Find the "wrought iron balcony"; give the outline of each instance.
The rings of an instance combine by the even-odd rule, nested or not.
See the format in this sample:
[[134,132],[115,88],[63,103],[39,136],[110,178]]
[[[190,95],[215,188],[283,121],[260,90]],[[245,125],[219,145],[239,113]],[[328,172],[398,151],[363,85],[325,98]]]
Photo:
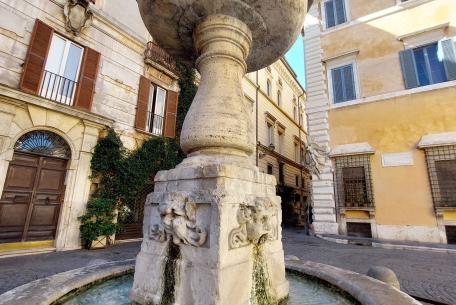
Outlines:
[[40,95],[43,97],[59,103],[71,106],[73,105],[74,97],[77,86],[78,83],[62,76],[49,71],[45,71],[40,91]]
[[[169,55],[166,51],[159,46],[159,45],[152,41],[147,43],[146,49],[144,53],[145,62],[152,65],[159,69],[163,69],[164,67],[164,72],[168,74],[167,72],[171,72],[171,77],[177,78],[179,71],[176,62],[173,57]],[[158,68],[157,64],[159,65]]]

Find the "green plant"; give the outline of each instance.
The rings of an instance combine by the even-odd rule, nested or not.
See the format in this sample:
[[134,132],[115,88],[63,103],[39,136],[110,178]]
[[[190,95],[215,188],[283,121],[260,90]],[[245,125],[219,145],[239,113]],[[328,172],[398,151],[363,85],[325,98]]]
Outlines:
[[179,98],[177,115],[176,120],[176,133],[178,139],[180,136],[184,120],[198,89],[198,87],[195,83],[196,73],[195,69],[183,64],[179,64],[180,76],[178,83],[179,83],[180,91]]
[[133,151],[129,152],[124,148],[119,136],[114,130],[110,129],[105,137],[98,141],[91,161],[92,179],[98,181],[98,187],[93,193],[88,203],[86,213],[80,218],[81,224],[81,241],[85,247],[90,247],[91,242],[95,240],[100,236],[110,236],[120,227],[114,223],[115,217],[115,211],[129,211],[128,207],[132,206],[137,195],[153,177],[157,171],[170,169],[176,166],[185,157],[176,140],[167,138],[157,137],[146,140],[141,147]]
[[85,214],[79,218],[81,223],[80,227],[81,239],[82,243],[85,248],[90,248],[92,242],[101,236],[106,236],[109,242],[109,237],[115,233],[117,229],[117,224],[114,223],[115,217],[116,200],[111,199],[92,197],[87,204],[87,209]]

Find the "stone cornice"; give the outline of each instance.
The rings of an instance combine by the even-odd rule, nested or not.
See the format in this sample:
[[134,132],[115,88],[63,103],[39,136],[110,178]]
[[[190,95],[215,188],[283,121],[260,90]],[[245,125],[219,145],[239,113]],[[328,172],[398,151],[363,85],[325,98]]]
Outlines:
[[23,105],[24,103],[33,105],[65,114],[70,116],[77,117],[85,121],[109,127],[113,126],[114,120],[105,117],[100,115],[85,111],[69,106],[57,103],[36,95],[31,94],[0,84],[0,97],[2,100],[17,106]]
[[303,94],[305,91],[296,79],[289,74],[293,73],[295,75],[294,71],[290,71],[288,67],[284,64],[283,59],[281,59],[273,64],[273,65],[276,70],[280,75],[287,83],[298,96]]

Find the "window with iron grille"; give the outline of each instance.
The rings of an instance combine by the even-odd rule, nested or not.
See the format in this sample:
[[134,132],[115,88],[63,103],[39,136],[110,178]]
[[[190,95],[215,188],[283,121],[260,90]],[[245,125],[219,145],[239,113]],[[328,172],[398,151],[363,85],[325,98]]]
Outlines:
[[432,192],[434,204],[435,207],[456,207],[456,145],[452,145],[450,146],[431,147],[425,149],[426,159],[427,159],[428,171]]
[[370,161],[369,155],[354,155],[352,156],[345,156],[334,158],[336,172],[335,175],[337,195],[337,202],[340,207],[374,207]]
[[151,83],[150,88],[149,100],[147,114],[147,119],[146,130],[151,133],[155,135],[162,136],[163,132],[166,103],[167,91],[164,89]]

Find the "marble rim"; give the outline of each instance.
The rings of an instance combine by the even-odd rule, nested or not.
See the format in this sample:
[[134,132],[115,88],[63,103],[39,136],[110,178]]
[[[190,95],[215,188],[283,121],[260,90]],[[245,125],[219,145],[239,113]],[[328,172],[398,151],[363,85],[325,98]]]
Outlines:
[[186,1],[174,0],[137,0],[143,21],[156,42],[173,57],[193,66],[198,56],[193,40],[193,32],[196,26],[203,21],[210,15],[219,14],[235,17],[245,23],[252,32],[253,42],[250,53],[246,60],[248,72],[258,70],[271,64],[283,56],[295,41],[303,26],[304,17],[307,12],[308,0],[283,0],[280,6],[273,0],[261,0],[262,2],[251,0],[190,0]]
[[[60,273],[25,284],[0,295],[0,305],[21,305],[25,304],[46,305],[52,304],[73,292],[98,282],[103,281],[133,272],[135,265],[135,258],[126,260],[110,262],[97,265],[89,266]],[[421,304],[410,296],[391,286],[362,274],[315,262],[296,260],[287,260],[286,269],[298,275],[313,277],[336,288],[352,297],[363,305],[381,305],[385,304],[406,305],[417,305]]]

